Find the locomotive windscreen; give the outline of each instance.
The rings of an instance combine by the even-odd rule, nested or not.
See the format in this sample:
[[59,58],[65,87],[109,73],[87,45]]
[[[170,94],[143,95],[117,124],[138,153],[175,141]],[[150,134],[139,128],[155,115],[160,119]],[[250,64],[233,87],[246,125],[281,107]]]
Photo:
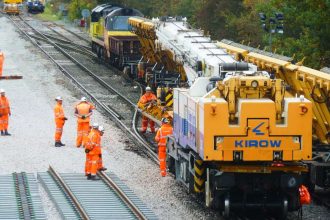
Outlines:
[[107,30],[122,31],[128,31],[132,29],[132,28],[128,23],[128,18],[131,16],[113,16],[107,23]]

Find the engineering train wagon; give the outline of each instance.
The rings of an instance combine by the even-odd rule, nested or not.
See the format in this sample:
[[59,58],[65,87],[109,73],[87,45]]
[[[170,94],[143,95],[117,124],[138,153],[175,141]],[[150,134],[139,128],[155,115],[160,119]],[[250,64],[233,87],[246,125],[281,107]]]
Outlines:
[[183,183],[191,192],[203,195],[206,205],[221,210],[227,218],[233,212],[241,213],[247,210],[266,210],[273,213],[284,219],[288,212],[299,210],[303,204],[309,203],[308,196],[302,198],[300,191],[308,195],[308,191],[303,186],[303,179],[308,172],[308,167],[305,162],[312,160],[312,103],[303,96],[294,97],[287,92],[285,82],[280,79],[273,79],[268,72],[258,70],[256,65],[236,61],[232,55],[220,48],[199,30],[192,29],[184,18],[167,17],[159,19],[130,18],[129,21],[141,42],[144,62],[154,64],[162,65],[165,70],[171,70],[185,76],[189,88],[174,88],[173,101],[173,120],[174,136],[168,137],[167,148],[167,158],[169,170],[174,173],[177,180]]
[[43,13],[44,11],[45,6],[44,5],[44,1],[36,0],[28,0],[26,3],[27,11],[30,13],[36,14],[39,13]]
[[20,12],[20,7],[22,6],[22,2],[24,1],[20,0],[5,0],[4,3],[4,12],[8,14],[13,14],[18,15]]
[[100,5],[93,9],[91,15],[91,22],[90,31],[92,38],[92,49],[98,56],[100,58],[113,65],[121,68],[132,63],[137,63],[141,56],[140,51],[140,43],[136,35],[131,32],[131,27],[128,23],[128,18],[134,16],[143,16],[142,13],[135,9],[129,8],[124,8],[116,5],[104,4],[105,5]]

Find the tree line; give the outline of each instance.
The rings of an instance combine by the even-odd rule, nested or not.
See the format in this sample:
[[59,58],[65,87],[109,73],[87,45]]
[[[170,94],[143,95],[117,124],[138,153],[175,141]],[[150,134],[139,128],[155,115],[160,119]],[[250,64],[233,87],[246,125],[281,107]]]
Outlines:
[[200,28],[211,35],[214,40],[228,39],[265,50],[270,50],[269,43],[269,34],[262,29],[259,14],[262,11],[268,18],[273,17],[276,12],[281,12],[284,16],[283,26],[284,30],[284,34],[272,34],[272,51],[287,56],[293,57],[296,62],[300,61],[304,59],[304,65],[317,69],[330,66],[330,0],[110,0],[75,0],[67,1],[52,1],[55,2],[66,2],[68,5],[70,19],[81,18],[80,10],[84,8],[91,9],[99,4],[106,3],[117,4],[138,9],[147,17],[172,16],[180,15],[188,18],[189,23],[196,28]]

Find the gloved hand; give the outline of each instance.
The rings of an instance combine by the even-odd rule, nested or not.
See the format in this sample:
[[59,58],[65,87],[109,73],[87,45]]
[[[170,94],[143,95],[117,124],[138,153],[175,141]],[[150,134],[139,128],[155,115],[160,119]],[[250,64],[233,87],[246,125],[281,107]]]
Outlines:
[[85,152],[86,154],[90,152],[90,150],[89,149],[85,149]]
[[99,157],[102,158],[102,154],[99,154]]
[[84,115],[82,115],[81,118],[84,119],[87,117]]
[[66,117],[64,117],[64,120],[68,120],[68,118]]

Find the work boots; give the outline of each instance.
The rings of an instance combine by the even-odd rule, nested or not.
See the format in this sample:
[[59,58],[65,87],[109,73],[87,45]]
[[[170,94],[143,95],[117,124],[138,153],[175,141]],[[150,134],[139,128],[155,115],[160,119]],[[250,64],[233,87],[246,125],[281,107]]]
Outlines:
[[62,146],[60,142],[55,142],[55,147],[61,147]]
[[63,144],[60,140],[59,144],[62,146],[65,146],[65,144]]
[[95,175],[91,175],[90,180],[95,180],[93,181],[100,180],[100,178]]
[[91,178],[91,174],[87,174],[87,180],[90,180]]
[[11,134],[7,132],[9,131],[6,130],[1,130],[1,136],[11,136]]

